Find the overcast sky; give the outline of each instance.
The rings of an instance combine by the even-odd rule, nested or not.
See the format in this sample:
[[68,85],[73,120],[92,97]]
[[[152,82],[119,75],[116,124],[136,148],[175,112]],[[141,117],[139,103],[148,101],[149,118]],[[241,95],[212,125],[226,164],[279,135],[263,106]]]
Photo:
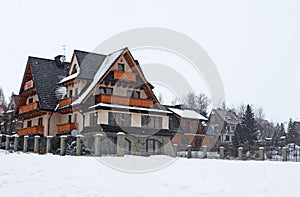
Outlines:
[[268,118],[274,121],[286,121],[290,117],[295,119],[300,117],[300,16],[300,4],[298,0],[267,1],[257,0],[245,1],[239,0],[233,1],[229,0],[187,1],[159,1],[115,1],[110,0],[102,1],[19,1],[11,0],[9,1],[1,1],[0,12],[1,35],[0,40],[1,70],[0,84],[4,90],[5,96],[9,97],[12,91],[18,93],[28,56],[34,56],[50,58],[62,53],[62,44],[67,46],[66,54],[68,61],[74,49],[91,51],[100,43],[111,36],[130,29],[149,26],[169,28],[183,33],[195,40],[206,50],[219,70],[225,89],[227,104],[236,106],[243,102],[263,107]]

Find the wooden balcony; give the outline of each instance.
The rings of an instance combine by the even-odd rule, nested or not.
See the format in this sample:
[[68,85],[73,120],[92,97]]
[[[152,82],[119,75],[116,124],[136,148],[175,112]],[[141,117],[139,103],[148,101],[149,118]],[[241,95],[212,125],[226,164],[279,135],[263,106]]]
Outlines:
[[33,87],[33,80],[29,80],[31,81],[26,82],[24,86],[24,90],[25,90],[29,89]]
[[96,104],[99,103],[105,103],[122,105],[129,106],[144,107],[149,108],[153,106],[153,101],[144,99],[129,98],[125,97],[116,96],[101,94],[95,96],[95,100]]
[[30,135],[44,135],[44,126],[31,126],[33,127],[21,128],[23,129],[18,129],[18,134],[19,136]]
[[63,124],[57,125],[58,134],[59,133],[69,132],[71,131],[78,128],[78,124],[76,123],[65,123]]
[[128,72],[124,72],[117,70],[112,71],[114,72],[114,79],[117,80],[131,81],[136,82],[136,74],[134,73]]
[[19,114],[20,114],[32,111],[38,108],[38,103],[37,101],[23,106],[21,106],[19,108]]
[[59,101],[59,107],[61,108],[69,105],[73,102],[73,98],[72,97],[70,98],[65,98]]

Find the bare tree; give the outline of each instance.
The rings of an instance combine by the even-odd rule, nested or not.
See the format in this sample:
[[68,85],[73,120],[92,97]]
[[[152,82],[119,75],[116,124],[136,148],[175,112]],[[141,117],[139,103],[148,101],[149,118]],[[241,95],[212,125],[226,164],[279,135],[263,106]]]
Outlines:
[[263,108],[261,107],[260,106],[256,112],[256,118],[259,119],[264,119],[265,118],[265,114]]
[[196,97],[195,93],[191,92],[190,92],[184,97],[183,101],[184,99],[184,102],[185,106],[192,109],[196,109]]
[[164,96],[160,93],[159,92],[158,99],[159,103],[162,104],[164,102],[163,97]]
[[242,117],[246,109],[246,105],[242,103],[240,106],[239,104],[239,106],[236,111],[237,111],[238,116],[241,117]]
[[209,105],[211,101],[210,100],[204,93],[200,93],[197,97],[196,95],[197,107],[196,105],[196,110],[201,114],[205,116],[207,115],[207,111],[208,105]]

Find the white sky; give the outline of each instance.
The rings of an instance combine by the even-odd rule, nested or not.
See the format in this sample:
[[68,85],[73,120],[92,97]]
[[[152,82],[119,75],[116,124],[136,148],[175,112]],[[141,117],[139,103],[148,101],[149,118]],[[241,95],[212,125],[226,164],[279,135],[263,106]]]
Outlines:
[[238,105],[243,102],[263,107],[269,119],[276,121],[286,121],[289,117],[300,118],[300,60],[299,56],[300,46],[300,2],[296,0],[283,0],[279,1],[271,0],[257,0],[245,1],[239,0],[176,1],[172,0],[156,1],[114,1],[110,0],[102,1],[19,1],[12,0],[8,1],[1,1],[0,15],[1,34],[0,38],[1,70],[0,83],[7,98],[13,92],[18,92],[24,71],[28,55],[51,58],[62,52],[62,45],[67,45],[67,59],[69,60],[73,50],[77,49],[91,51],[100,43],[111,36],[130,29],[149,26],[169,28],[184,33],[199,43],[208,53],[219,70],[225,88],[226,98],[228,105]]

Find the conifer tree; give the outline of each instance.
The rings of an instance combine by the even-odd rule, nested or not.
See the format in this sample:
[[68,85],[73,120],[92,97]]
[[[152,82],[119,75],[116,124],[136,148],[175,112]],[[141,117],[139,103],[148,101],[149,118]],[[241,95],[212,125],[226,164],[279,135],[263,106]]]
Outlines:
[[252,109],[248,103],[246,110],[244,114],[243,113],[242,123],[245,127],[246,131],[245,138],[246,136],[246,140],[251,146],[252,144],[253,146],[257,139],[257,128],[255,118],[255,116]]

